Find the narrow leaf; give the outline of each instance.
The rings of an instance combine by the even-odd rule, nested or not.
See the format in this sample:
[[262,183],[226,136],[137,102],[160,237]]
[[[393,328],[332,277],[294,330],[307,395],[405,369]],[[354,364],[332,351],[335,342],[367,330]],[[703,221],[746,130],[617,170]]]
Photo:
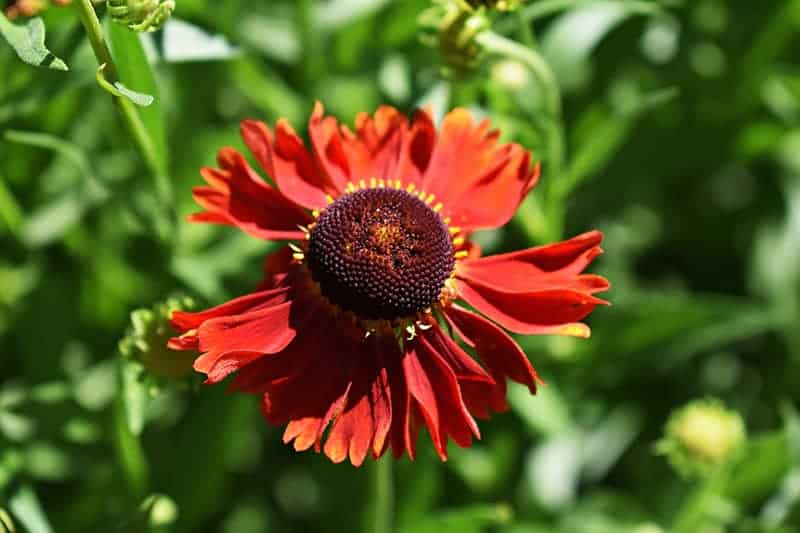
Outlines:
[[11,23],[0,9],[0,34],[14,49],[21,60],[31,65],[49,68],[56,70],[65,71],[69,70],[65,62],[48,50],[45,45],[45,26],[43,20],[38,17],[30,20],[23,25],[16,25]]
[[104,63],[97,69],[96,78],[99,85],[108,92],[115,96],[127,98],[137,105],[144,107],[150,106],[154,100],[154,96],[131,90],[120,82],[115,82],[113,85],[104,78],[104,71],[107,65]]
[[[150,105],[137,110],[154,146],[161,174],[167,175],[167,157],[165,124],[158,96],[158,90],[154,73],[146,55],[138,34],[118,24],[108,24],[107,29],[112,52],[120,79],[121,84],[126,88],[134,87],[144,95],[153,95],[154,101]],[[124,94],[119,85],[114,88]]]

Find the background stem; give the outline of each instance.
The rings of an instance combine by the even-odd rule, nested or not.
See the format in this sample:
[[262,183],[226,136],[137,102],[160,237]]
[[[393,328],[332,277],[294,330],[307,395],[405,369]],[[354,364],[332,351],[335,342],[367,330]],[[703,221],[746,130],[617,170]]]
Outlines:
[[393,464],[390,456],[377,461],[371,465],[372,485],[372,493],[374,497],[372,508],[371,517],[368,512],[368,521],[366,528],[366,533],[391,533],[393,529],[394,503],[393,484]]
[[[157,155],[157,151],[133,103],[125,97],[111,95],[119,110],[130,135],[134,142],[138,151],[154,177],[159,194],[163,200],[170,201],[171,189],[166,174],[166,169],[162,168]],[[112,84],[120,81],[118,72],[104,37],[99,19],[90,0],[76,0],[75,4],[99,65],[105,64],[105,77]]]

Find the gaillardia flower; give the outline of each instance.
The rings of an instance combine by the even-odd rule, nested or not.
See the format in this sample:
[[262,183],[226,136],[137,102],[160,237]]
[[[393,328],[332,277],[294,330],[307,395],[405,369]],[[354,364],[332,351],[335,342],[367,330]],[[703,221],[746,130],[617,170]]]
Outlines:
[[323,451],[334,463],[347,459],[359,466],[368,454],[378,459],[390,446],[394,456],[415,458],[418,429],[425,424],[440,458],[446,460],[448,438],[465,447],[480,433],[473,417],[484,418],[508,408],[505,398],[507,377],[535,391],[539,378],[523,351],[507,333],[589,336],[589,327],[579,322],[604,301],[592,295],[609,287],[604,277],[581,273],[600,252],[601,233],[593,231],[561,243],[483,258],[469,236],[476,230],[503,226],[538,180],[538,167],[521,145],[500,143],[486,121],[475,123],[466,109],[456,109],[446,116],[438,132],[428,112],[418,111],[411,121],[391,107],[380,107],[373,116],[359,114],[353,131],[326,116],[318,103],[309,121],[310,150],[284,119],[272,130],[262,122],[246,121],[240,127],[245,143],[272,183],[265,182],[238,151],[225,147],[218,153],[219,168],[201,169],[208,186],[195,188],[194,198],[206,210],[190,217],[192,221],[232,225],[257,238],[289,242],[265,261],[265,279],[257,291],[199,313],[174,312],[171,323],[181,334],[170,341],[171,348],[200,351],[193,368],[207,375],[207,383],[216,383],[235,373],[232,388],[261,395],[263,416],[274,425],[287,424],[283,439],[297,449]]

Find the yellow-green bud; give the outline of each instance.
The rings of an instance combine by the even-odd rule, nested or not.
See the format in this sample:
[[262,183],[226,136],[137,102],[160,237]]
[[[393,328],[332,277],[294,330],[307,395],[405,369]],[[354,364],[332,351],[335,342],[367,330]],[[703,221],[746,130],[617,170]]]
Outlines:
[[713,399],[695,400],[671,414],[665,428],[665,436],[656,446],[657,451],[667,456],[668,460],[680,474],[688,477],[708,475],[719,467],[729,462],[741,448],[746,440],[746,429],[742,417],[736,412],[726,408],[720,401]]
[[193,301],[188,298],[169,298],[164,302],[160,302],[149,308],[137,309],[131,313],[131,323],[126,335],[119,343],[119,349],[122,355],[137,360],[154,376],[175,378],[185,376],[191,372],[193,362],[198,354],[191,351],[177,351],[167,348],[167,341],[176,334],[169,323],[172,313],[177,310],[184,310],[193,308]]
[[434,6],[425,11],[420,15],[419,22],[423,30],[421,39],[425,45],[439,48],[445,64],[458,73],[463,73],[472,69],[479,63],[483,50],[476,37],[490,27],[489,20],[482,14],[477,12],[462,0],[436,0]]
[[135,32],[150,32],[158,30],[167,20],[175,8],[175,0],[108,0],[108,9],[112,19],[116,22],[124,25]]
[[470,6],[476,9],[482,7],[489,9],[495,9],[499,11],[512,11],[520,6],[522,0],[466,0]]

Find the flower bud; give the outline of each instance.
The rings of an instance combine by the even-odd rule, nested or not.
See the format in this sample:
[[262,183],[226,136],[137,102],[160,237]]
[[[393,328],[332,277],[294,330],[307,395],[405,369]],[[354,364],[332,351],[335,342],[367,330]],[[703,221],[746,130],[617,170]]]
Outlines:
[[137,360],[154,376],[175,378],[185,376],[191,372],[193,362],[197,355],[194,351],[176,351],[167,347],[168,340],[175,334],[169,323],[173,311],[190,309],[194,306],[192,300],[188,298],[170,298],[163,302],[159,302],[151,308],[137,309],[131,313],[131,324],[126,335],[119,343],[119,349],[122,355]]
[[150,32],[158,30],[167,21],[175,7],[175,0],[108,0],[108,9],[113,21],[125,25],[130,29],[137,32]]
[[679,473],[687,477],[708,475],[719,467],[729,462],[741,448],[746,440],[746,430],[743,420],[739,414],[726,408],[720,401],[712,399],[694,401],[672,413],[665,427],[665,436],[657,444],[656,448],[658,452],[666,455],[668,460]]
[[512,11],[519,7],[521,3],[521,0],[466,0],[470,6],[476,9],[482,7],[489,9],[494,9],[500,11]]
[[478,43],[476,37],[484,31],[489,29],[489,20],[482,14],[477,12],[462,0],[436,0],[436,5],[423,12],[419,20],[423,30],[422,39],[424,44],[433,47],[438,47],[446,65],[458,73],[465,73],[474,68],[479,62],[484,48]]

